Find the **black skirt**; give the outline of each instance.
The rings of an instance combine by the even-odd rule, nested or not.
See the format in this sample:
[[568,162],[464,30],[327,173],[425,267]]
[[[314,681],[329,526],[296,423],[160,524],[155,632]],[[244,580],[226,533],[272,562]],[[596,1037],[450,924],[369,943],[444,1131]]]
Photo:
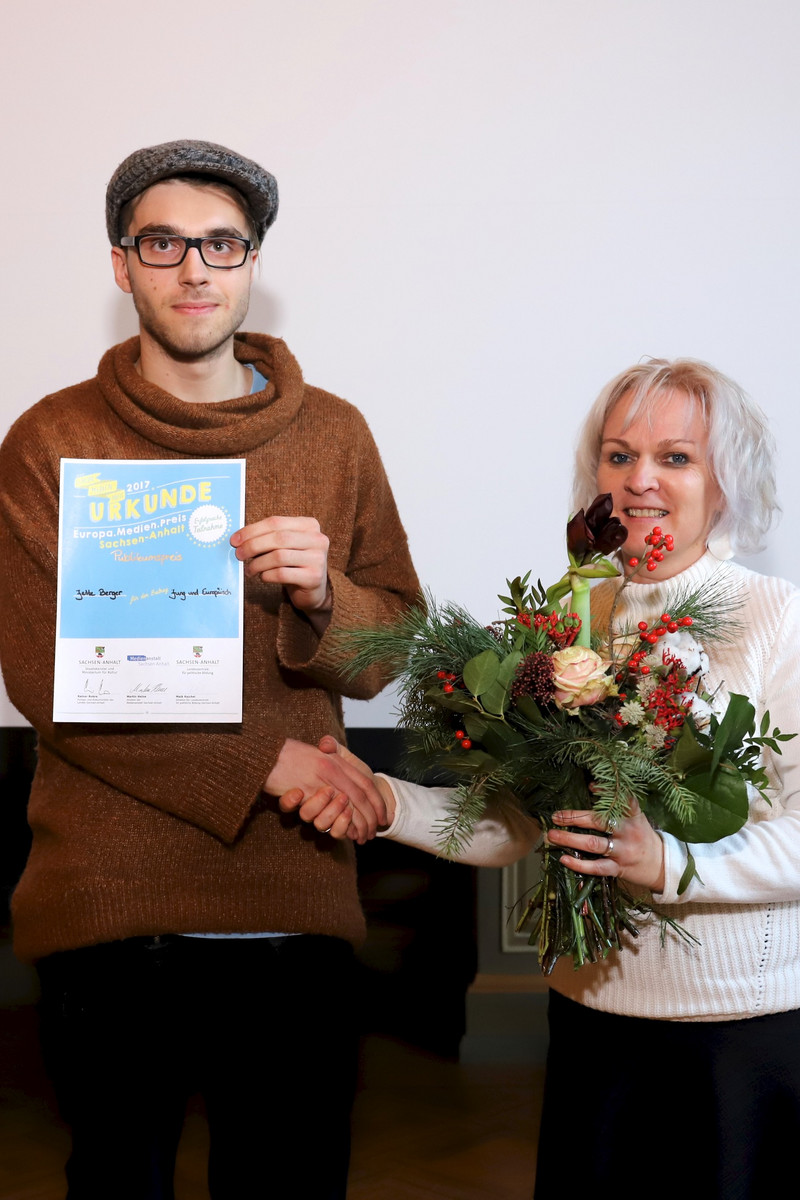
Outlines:
[[550,991],[550,1040],[537,1165],[535,1200],[560,1200],[581,1194],[596,1200],[629,1192],[651,1199],[764,1200],[796,1185],[798,1154],[800,1150],[800,1010],[740,1020],[704,1022],[641,1019],[596,1011]]

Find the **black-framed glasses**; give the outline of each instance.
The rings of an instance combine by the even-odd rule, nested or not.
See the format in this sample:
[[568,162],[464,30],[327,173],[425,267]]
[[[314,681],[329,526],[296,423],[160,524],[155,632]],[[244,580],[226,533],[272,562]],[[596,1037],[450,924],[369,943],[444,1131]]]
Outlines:
[[195,238],[162,233],[120,237],[120,244],[124,247],[134,247],[142,264],[151,267],[174,267],[183,262],[189,249],[196,248],[207,267],[219,269],[234,269],[243,266],[253,245],[249,240],[235,236],[215,236]]

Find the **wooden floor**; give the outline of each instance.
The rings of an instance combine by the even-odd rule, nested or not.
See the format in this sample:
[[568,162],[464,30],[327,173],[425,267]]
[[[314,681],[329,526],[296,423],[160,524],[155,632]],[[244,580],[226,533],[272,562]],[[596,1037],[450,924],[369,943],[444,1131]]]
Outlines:
[[531,1200],[543,1078],[543,1070],[530,1066],[461,1064],[446,1062],[399,1045],[369,1038],[364,1046],[363,1087],[355,1107],[353,1159],[347,1200]]
[[[348,1200],[531,1200],[542,1075],[535,1067],[519,1065],[460,1065],[382,1037],[366,1038],[362,1051],[361,1084],[355,1107],[353,1153]],[[34,1008],[24,1005],[0,1011],[0,1200],[63,1200],[65,1192],[62,1170],[70,1141],[55,1112],[52,1097],[37,1054]],[[204,1181],[207,1140],[204,1118],[197,1107],[188,1114],[178,1162],[176,1200],[209,1200]]]

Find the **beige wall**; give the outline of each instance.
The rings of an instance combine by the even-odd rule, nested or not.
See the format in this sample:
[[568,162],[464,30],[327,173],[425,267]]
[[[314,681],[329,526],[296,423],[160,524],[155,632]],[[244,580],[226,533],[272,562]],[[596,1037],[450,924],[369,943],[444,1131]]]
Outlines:
[[[249,326],[285,336],[310,380],[348,397],[364,411],[384,452],[421,576],[439,596],[460,600],[490,620],[505,577],[533,566],[546,580],[560,573],[571,445],[577,420],[604,380],[644,354],[704,357],[737,378],[766,408],[780,436],[784,528],[760,566],[800,581],[793,537],[800,501],[794,482],[798,402],[793,356],[799,324],[798,10],[794,0],[234,0],[141,0],[135,5],[30,0],[3,8],[1,99],[5,122],[0,218],[2,245],[2,429],[45,392],[91,375],[104,348],[135,330],[128,301],[113,288],[103,221],[104,186],[117,163],[135,147],[183,136],[223,141],[268,165],[281,182],[282,212],[268,239]],[[352,724],[391,723],[389,702],[350,706]],[[19,720],[6,703],[0,725]]]

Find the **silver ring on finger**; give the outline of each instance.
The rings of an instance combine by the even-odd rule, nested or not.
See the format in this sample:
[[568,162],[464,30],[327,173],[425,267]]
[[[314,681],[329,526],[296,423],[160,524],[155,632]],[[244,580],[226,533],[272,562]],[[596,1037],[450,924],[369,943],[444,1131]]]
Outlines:
[[608,837],[606,847],[601,856],[606,857],[610,857],[613,851],[614,847],[614,841],[613,837]]

